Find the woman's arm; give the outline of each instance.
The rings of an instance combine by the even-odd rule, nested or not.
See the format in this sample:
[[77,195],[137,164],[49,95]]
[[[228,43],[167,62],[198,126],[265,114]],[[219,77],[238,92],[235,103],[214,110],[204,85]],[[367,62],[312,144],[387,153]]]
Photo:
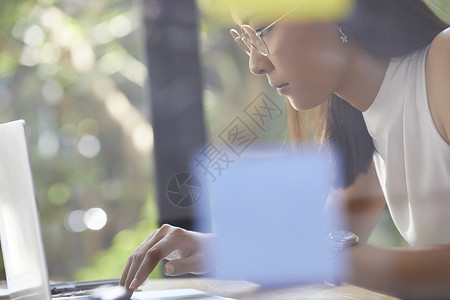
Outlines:
[[398,297],[410,299],[450,299],[450,245],[441,245],[417,248],[389,248],[379,247],[361,244],[350,248],[342,253],[342,255],[347,255],[351,262],[353,271],[345,281],[355,285]]
[[375,170],[373,163],[369,170],[366,174],[360,174],[353,185],[344,190],[332,193],[328,199],[327,204],[327,209],[334,211],[342,210],[346,218],[344,228],[339,229],[345,229],[353,232],[358,235],[360,239],[360,243],[366,243],[370,235],[377,224],[381,215],[386,207],[386,204]]
[[351,265],[351,274],[341,280],[361,287],[398,297],[410,299],[450,299],[450,245],[440,245],[425,247],[406,248],[380,247],[366,244],[367,239],[378,221],[379,217],[385,206],[385,202],[378,179],[372,166],[368,173],[359,176],[354,184],[345,191],[345,205],[348,216],[348,229],[360,236],[362,242],[355,246],[343,251],[342,255],[346,255]]

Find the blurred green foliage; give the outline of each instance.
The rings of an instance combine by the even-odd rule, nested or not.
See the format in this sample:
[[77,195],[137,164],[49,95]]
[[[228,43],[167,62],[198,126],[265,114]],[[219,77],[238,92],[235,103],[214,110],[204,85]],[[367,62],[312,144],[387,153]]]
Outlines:
[[450,24],[450,1],[446,0],[425,0],[425,1],[441,19]]
[[[54,280],[63,280],[110,277],[120,274],[127,257],[140,242],[140,238],[156,229],[157,217],[156,206],[152,216],[142,214],[142,208],[154,202],[152,147],[153,143],[152,128],[145,117],[148,110],[145,86],[148,71],[142,62],[144,54],[140,10],[140,2],[112,0],[87,1],[33,0],[3,0],[0,4],[0,123],[22,118],[27,122],[29,146],[50,277]],[[118,244],[114,238],[119,231],[122,242],[128,234],[127,245]],[[92,265],[98,267],[90,271],[87,267],[82,273],[76,273],[79,268]],[[115,264],[108,262],[107,256],[115,255]]]

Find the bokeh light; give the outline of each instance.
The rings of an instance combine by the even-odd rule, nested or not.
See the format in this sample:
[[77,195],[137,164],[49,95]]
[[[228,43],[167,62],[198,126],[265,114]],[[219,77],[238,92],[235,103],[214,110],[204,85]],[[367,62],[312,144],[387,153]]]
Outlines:
[[42,157],[47,158],[47,159],[52,158],[57,155],[60,146],[59,141],[59,136],[50,131],[45,131],[39,135],[38,148],[40,153]]
[[45,33],[40,26],[36,25],[32,25],[26,30],[24,35],[23,38],[23,42],[28,45],[32,46],[36,46],[41,45],[44,41],[45,37]]
[[67,230],[73,232],[81,232],[86,231],[87,227],[84,221],[84,217],[85,213],[83,210],[75,210],[66,215],[65,221],[65,225]]
[[76,45],[71,48],[71,59],[72,65],[76,71],[82,72],[86,72],[90,70],[94,66],[95,60],[95,55],[93,50],[90,44],[86,41],[83,41]]
[[54,184],[49,188],[48,193],[48,200],[51,204],[56,205],[62,205],[66,203],[69,199],[70,195],[70,191],[67,185],[59,182]]
[[107,221],[107,215],[105,211],[103,209],[99,208],[92,208],[88,210],[87,210],[84,215],[84,220],[86,227],[90,229],[95,231],[100,230],[106,225]]
[[81,155],[87,158],[92,158],[98,155],[101,149],[101,145],[99,140],[95,136],[91,135],[83,135],[78,142],[77,147],[78,150]]
[[117,37],[122,37],[129,34],[132,30],[132,23],[128,16],[122,14],[122,15],[117,16],[112,19],[109,24],[109,29],[112,34]]
[[81,210],[77,210],[73,211],[66,215],[65,222],[66,229],[71,232],[82,232],[88,229],[96,231],[103,229],[107,222],[107,214],[103,209],[95,207],[96,208],[91,208],[86,211]]

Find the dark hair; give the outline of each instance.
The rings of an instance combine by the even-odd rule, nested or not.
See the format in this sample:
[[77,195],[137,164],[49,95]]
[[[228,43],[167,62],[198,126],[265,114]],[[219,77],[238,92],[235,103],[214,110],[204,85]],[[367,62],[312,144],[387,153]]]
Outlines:
[[[356,0],[354,9],[346,19],[337,23],[349,38],[354,40],[367,51],[376,57],[387,58],[405,56],[430,44],[435,37],[449,25],[438,18],[423,0]],[[325,123],[320,125],[323,130],[323,137],[339,149],[342,156],[341,160],[346,174],[341,182],[344,187],[351,186],[359,174],[367,172],[371,164],[373,154],[375,150],[372,138],[368,132],[361,112],[354,108],[348,102],[333,94],[327,106],[322,108]],[[290,107],[291,111],[288,115],[291,139],[298,140],[302,138],[298,127],[302,125],[299,119],[302,115],[301,111],[294,113]]]

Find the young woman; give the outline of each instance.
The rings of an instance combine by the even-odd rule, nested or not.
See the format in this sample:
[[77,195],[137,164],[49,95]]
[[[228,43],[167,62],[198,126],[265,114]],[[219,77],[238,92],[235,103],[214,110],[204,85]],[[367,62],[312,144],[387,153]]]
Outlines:
[[[252,73],[266,76],[270,85],[289,100],[289,125],[292,142],[303,139],[304,114],[299,111],[314,109],[323,120],[317,124],[321,138],[329,141],[341,149],[346,172],[343,189],[350,220],[348,229],[360,236],[359,243],[340,252],[351,260],[352,271],[348,278],[339,278],[354,285],[396,296],[408,298],[450,298],[450,31],[447,24],[438,19],[422,0],[357,0],[351,14],[337,23],[299,23],[285,22],[286,16],[302,6],[295,6],[271,24],[255,24],[251,19],[240,25],[242,31],[231,31],[234,38],[250,57],[249,66]],[[127,262],[120,283],[131,290],[137,289],[162,258],[170,259],[164,268],[166,274],[201,273],[208,271],[201,263],[204,254],[199,245],[208,241],[212,236],[165,225],[153,233],[136,249]],[[401,235],[413,246],[408,248],[390,248],[370,246],[366,242],[386,204]]]

